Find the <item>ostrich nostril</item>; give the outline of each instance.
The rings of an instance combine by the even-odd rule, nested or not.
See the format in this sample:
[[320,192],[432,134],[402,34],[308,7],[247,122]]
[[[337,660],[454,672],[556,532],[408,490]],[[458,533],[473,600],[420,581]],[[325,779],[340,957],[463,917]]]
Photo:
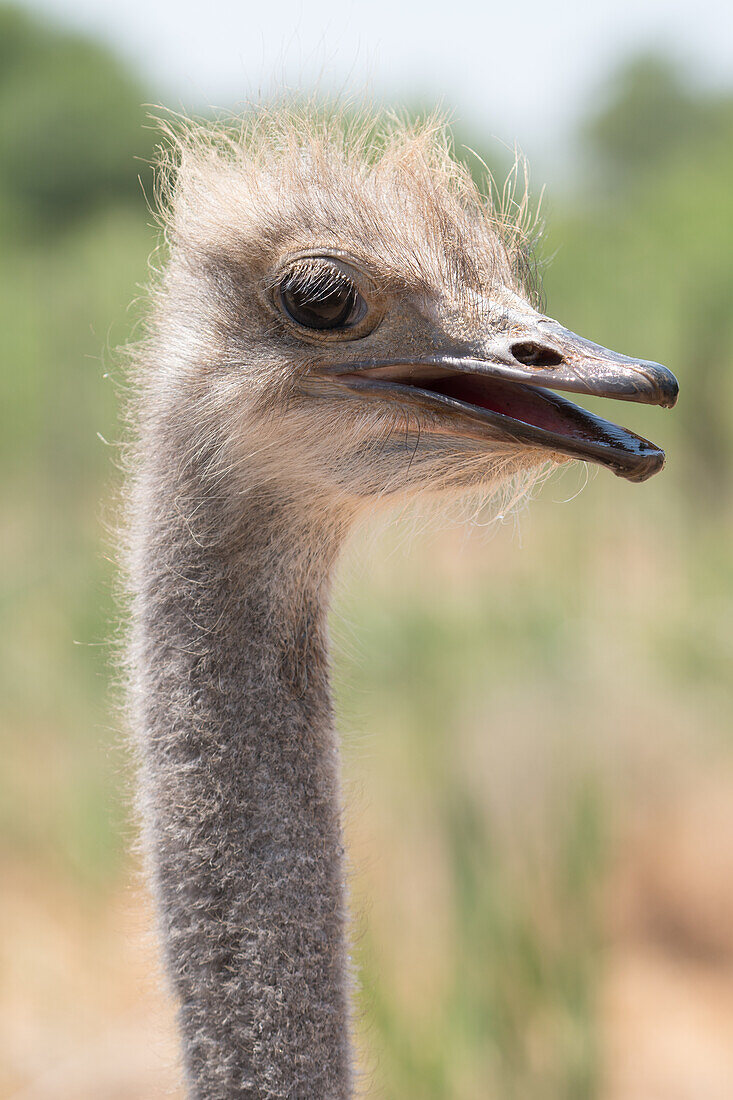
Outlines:
[[550,368],[558,366],[563,363],[563,356],[553,348],[531,341],[526,341],[512,345],[510,350],[515,359],[524,365],[537,368]]

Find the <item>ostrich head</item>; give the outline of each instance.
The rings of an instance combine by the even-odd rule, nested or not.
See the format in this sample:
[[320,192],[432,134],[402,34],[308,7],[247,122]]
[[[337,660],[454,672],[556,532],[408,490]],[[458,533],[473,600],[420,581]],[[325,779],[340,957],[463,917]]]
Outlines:
[[491,486],[518,472],[573,458],[595,462],[630,480],[641,481],[662,468],[664,453],[651,443],[580,409],[557,390],[672,406],[678,390],[673,376],[659,364],[628,358],[579,337],[539,310],[521,203],[503,209],[480,195],[467,170],[455,162],[440,126],[393,127],[376,136],[286,112],[260,116],[240,135],[181,135],[167,198],[171,260],[160,293],[159,325],[177,353],[163,373],[163,391],[180,415],[183,401],[194,447],[206,449],[216,470],[223,465],[246,486],[273,484],[317,510],[319,503],[353,505],[385,495]]

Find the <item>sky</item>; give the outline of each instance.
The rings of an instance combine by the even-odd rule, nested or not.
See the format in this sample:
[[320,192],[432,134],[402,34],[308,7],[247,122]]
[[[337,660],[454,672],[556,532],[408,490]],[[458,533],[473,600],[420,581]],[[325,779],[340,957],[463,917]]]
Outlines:
[[636,50],[653,48],[669,51],[703,84],[733,86],[733,3],[729,0],[514,0],[421,0],[420,4],[386,0],[210,0],[35,0],[25,5],[102,38],[138,66],[156,100],[170,107],[194,110],[209,106],[229,107],[285,87],[294,91],[318,85],[327,91],[363,93],[389,102],[443,104],[456,120],[521,150],[546,165],[556,163],[576,120],[583,115],[619,59]]

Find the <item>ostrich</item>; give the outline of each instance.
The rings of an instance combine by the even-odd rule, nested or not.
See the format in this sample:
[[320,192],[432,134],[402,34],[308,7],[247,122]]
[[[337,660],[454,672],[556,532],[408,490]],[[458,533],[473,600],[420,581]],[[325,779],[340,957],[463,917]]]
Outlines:
[[523,221],[481,197],[466,169],[453,160],[446,132],[435,124],[352,127],[309,111],[276,110],[257,117],[240,131],[183,129],[163,173],[168,260],[153,294],[150,328],[137,367],[128,562],[133,624],[129,646],[131,711],[141,757],[140,806],[167,970],[178,1004],[187,1087],[197,1100],[346,1100],[353,1095],[348,944],[337,747],[329,691],[327,615],[331,577],[342,546],[354,524],[381,502],[493,490],[546,464],[576,459],[594,462],[633,482],[659,471],[665,456],[655,445],[576,406],[556,390],[673,406],[677,381],[662,365],[616,354],[569,331],[539,310]]

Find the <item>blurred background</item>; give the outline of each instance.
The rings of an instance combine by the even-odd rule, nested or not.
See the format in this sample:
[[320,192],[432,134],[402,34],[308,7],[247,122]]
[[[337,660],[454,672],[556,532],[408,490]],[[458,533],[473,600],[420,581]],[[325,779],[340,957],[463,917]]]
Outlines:
[[116,348],[135,336],[155,233],[146,205],[156,136],[143,103],[204,112],[211,104],[236,108],[276,88],[318,88],[418,110],[441,103],[453,114],[458,156],[476,149],[501,178],[516,140],[532,160],[534,195],[544,188],[547,311],[581,333],[628,354],[662,360],[680,376],[683,397],[673,414],[623,405],[622,421],[667,447],[664,474],[641,487],[577,466],[549,479],[529,510],[469,531],[459,527],[415,534],[399,523],[353,548],[343,570],[334,622],[338,706],[344,747],[358,966],[362,1092],[375,1100],[731,1100],[733,1096],[733,308],[733,14],[723,3],[540,2],[403,5],[283,1],[267,12],[219,0],[195,7],[166,0],[49,0],[45,5],[0,7],[0,701],[0,1096],[17,1100],[142,1100],[179,1096],[171,1008],[164,995],[136,856],[125,732],[110,689],[117,622],[112,537],[119,486],[117,409],[124,382]]

